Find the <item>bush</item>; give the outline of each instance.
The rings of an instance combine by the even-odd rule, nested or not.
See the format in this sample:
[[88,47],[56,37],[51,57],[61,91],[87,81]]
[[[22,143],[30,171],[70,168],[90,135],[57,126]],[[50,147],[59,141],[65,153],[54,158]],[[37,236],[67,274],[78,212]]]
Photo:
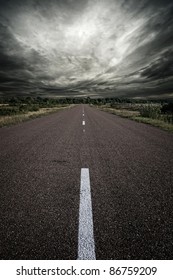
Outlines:
[[30,111],[37,111],[39,110],[39,106],[34,104],[30,104],[32,105],[22,105],[18,106],[0,107],[0,116],[11,116],[13,115],[26,113]]
[[38,111],[39,109],[39,105],[33,104],[29,105],[24,105],[20,106],[20,110],[23,112],[34,111]]
[[17,107],[4,107],[0,108],[0,116],[9,116],[7,115],[11,116],[9,115],[14,115],[18,113],[19,113],[19,108]]
[[165,114],[167,113],[168,114],[173,114],[173,103],[167,103],[169,104],[164,104],[161,109],[161,112]]
[[155,119],[159,119],[161,115],[161,110],[159,106],[155,105],[144,105],[138,110],[140,111],[140,115],[143,117]]

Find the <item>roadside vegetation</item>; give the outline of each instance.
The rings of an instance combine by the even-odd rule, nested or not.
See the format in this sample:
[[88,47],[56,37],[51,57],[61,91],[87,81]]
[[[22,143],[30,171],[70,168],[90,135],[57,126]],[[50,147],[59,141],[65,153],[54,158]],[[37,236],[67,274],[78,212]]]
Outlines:
[[56,112],[65,108],[68,108],[72,106],[68,103],[61,102],[57,100],[54,99],[42,98],[39,97],[35,98],[28,97],[24,98],[16,98],[12,97],[14,98],[5,98],[0,100],[0,127],[7,126],[21,122],[34,118],[35,118],[46,115]]
[[108,103],[97,106],[100,109],[122,117],[128,118],[136,121],[148,124],[173,132],[173,102],[160,100],[155,101],[149,100],[151,101],[137,100],[127,100],[125,99],[124,101],[117,99],[119,100],[113,100],[113,102]]

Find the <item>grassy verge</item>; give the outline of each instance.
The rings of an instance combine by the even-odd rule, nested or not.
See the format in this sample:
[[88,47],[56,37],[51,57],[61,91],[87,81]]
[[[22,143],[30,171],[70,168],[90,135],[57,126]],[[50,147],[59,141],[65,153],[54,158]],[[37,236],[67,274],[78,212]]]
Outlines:
[[60,106],[49,108],[41,108],[36,111],[28,111],[23,113],[11,115],[8,115],[0,116],[0,127],[13,125],[19,123],[32,119],[36,118],[50,114],[57,112],[64,109],[72,107],[74,105],[65,105],[67,106],[62,105],[64,106]]
[[165,130],[173,132],[173,124],[167,123],[162,120],[147,118],[142,117],[138,116],[140,117],[135,117],[131,119],[142,123],[149,124],[162,129]]
[[162,129],[168,131],[173,132],[173,124],[168,122],[164,121],[164,116],[160,116],[161,119],[155,119],[141,116],[140,112],[139,110],[135,110],[124,108],[126,109],[121,108],[121,109],[112,108],[105,106],[98,106],[100,107],[96,107],[106,112],[110,113],[126,118],[142,123],[148,124]]

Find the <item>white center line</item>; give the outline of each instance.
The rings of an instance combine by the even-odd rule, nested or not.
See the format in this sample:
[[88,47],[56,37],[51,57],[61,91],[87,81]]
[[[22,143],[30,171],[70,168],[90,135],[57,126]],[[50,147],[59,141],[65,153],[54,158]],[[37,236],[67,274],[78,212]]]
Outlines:
[[85,121],[84,122],[83,120],[82,125],[85,125]]
[[93,219],[92,210],[91,193],[90,186],[89,169],[87,168],[82,168],[81,171],[81,177],[80,196],[79,217],[79,221],[78,242],[78,260],[94,260],[96,259],[95,248],[94,238],[93,227]]

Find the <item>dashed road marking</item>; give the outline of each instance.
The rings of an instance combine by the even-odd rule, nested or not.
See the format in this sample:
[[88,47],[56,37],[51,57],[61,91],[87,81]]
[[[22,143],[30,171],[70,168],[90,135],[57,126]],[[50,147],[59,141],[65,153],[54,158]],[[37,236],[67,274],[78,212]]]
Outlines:
[[85,121],[82,121],[82,125],[84,126],[85,125]]
[[96,259],[95,248],[94,236],[93,227],[93,221],[92,208],[91,195],[90,184],[89,169],[87,168],[82,168],[81,171],[81,175],[80,196],[79,217],[78,243],[78,260],[94,260]]

